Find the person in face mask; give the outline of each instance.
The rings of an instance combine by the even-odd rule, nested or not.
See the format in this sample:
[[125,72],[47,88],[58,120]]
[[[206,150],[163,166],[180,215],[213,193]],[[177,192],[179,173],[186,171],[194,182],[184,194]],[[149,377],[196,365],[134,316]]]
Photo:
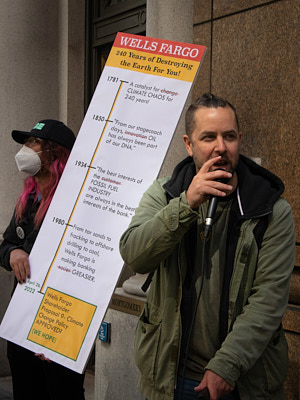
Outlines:
[[[10,223],[3,235],[3,241],[0,247],[0,265],[8,270],[13,270],[15,277],[15,284],[24,284],[30,276],[30,266],[28,256],[34,243],[47,210],[50,204],[64,169],[75,140],[75,136],[71,129],[59,121],[49,119],[38,122],[30,132],[16,130],[12,131],[12,138],[17,142],[23,145],[15,157],[18,170],[27,174],[24,181],[23,189],[19,197]],[[53,362],[48,362],[43,359],[42,355],[38,355],[13,343],[8,342],[8,357],[12,376],[14,400],[24,399],[24,391],[29,385],[35,390],[30,390],[30,399],[40,399],[42,394],[43,399],[52,400],[71,398],[77,400],[84,400],[84,374],[79,374],[67,368]]]
[[15,158],[19,171],[27,173],[32,176],[36,175],[40,171],[41,167],[41,159],[39,155],[40,151],[36,152],[33,148],[29,147],[31,143],[35,143],[39,144],[43,140],[34,138],[29,138],[18,153],[16,154]]

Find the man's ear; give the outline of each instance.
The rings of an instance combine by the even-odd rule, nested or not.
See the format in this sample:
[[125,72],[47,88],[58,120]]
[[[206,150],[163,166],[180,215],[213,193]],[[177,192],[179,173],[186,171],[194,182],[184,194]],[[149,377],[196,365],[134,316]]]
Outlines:
[[188,155],[192,157],[193,155],[192,143],[188,135],[183,135],[183,138],[184,142]]

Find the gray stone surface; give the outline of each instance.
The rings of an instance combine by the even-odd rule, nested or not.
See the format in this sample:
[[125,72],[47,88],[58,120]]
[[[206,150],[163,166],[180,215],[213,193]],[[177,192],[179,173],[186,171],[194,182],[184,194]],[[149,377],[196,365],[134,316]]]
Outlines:
[[96,378],[95,385],[95,400],[127,399],[134,400],[145,400],[138,391],[136,386],[137,372],[133,358],[133,353],[134,335],[138,318],[139,317],[111,309],[109,308],[103,321],[111,323],[111,343],[105,343],[96,338],[95,373]]

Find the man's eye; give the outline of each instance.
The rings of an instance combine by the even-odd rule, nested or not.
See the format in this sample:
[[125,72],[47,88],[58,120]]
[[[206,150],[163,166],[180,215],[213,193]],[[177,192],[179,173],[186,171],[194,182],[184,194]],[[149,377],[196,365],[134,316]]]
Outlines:
[[236,139],[236,135],[232,134],[228,134],[225,136],[226,140],[230,141],[234,141]]
[[215,139],[215,136],[213,135],[207,135],[203,137],[203,140],[206,141],[211,141]]

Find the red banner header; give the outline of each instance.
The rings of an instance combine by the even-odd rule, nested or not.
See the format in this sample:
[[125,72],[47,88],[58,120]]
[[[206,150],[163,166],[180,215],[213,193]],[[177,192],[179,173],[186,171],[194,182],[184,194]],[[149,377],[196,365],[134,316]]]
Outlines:
[[149,53],[175,57],[189,60],[198,61],[200,62],[205,52],[206,48],[205,46],[196,45],[160,39],[134,35],[125,33],[119,32],[116,37],[114,44],[115,47],[138,50]]

